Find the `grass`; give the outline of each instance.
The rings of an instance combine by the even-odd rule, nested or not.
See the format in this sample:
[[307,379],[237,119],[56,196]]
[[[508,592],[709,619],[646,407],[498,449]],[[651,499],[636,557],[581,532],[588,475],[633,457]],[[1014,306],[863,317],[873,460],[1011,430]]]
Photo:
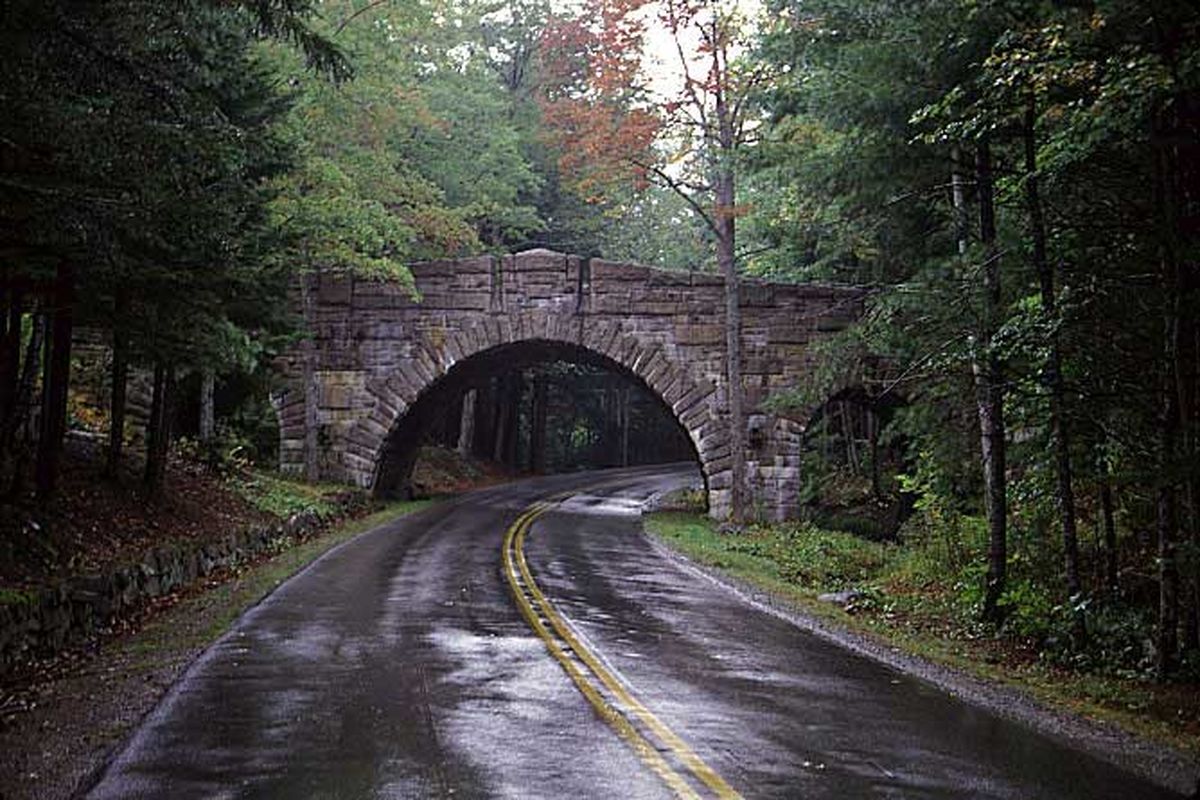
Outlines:
[[279,475],[255,470],[247,476],[232,479],[230,484],[235,491],[259,510],[277,517],[286,518],[298,513],[313,512],[323,518],[334,514],[337,510],[335,495],[348,491],[346,486],[335,484],[312,484],[291,480]]
[[[1194,684],[1158,684],[1145,680],[1064,668],[1039,657],[1038,648],[1028,641],[1001,635],[980,625],[961,599],[961,573],[938,563],[928,550],[867,541],[846,533],[826,530],[804,523],[752,527],[738,535],[721,534],[714,522],[696,513],[662,512],[647,517],[647,530],[661,541],[696,562],[779,596],[808,614],[938,664],[1022,690],[1044,704],[1113,723],[1131,732],[1200,755],[1200,704]],[[817,600],[820,593],[855,588],[861,595],[844,606]]]

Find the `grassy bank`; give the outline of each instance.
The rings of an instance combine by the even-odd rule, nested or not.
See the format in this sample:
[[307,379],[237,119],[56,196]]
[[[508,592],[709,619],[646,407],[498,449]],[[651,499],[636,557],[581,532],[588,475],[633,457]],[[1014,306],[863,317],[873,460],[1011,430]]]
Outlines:
[[228,484],[236,494],[260,511],[278,518],[285,518],[296,513],[314,513],[324,518],[336,513],[338,496],[355,491],[338,484],[307,483],[271,472],[252,470],[228,479]]
[[[1043,609],[1041,598],[1027,599],[1027,607],[1015,615],[1012,627],[998,630],[977,622],[972,592],[975,575],[948,562],[935,544],[898,544],[874,542],[804,523],[752,527],[737,535],[720,534],[715,523],[696,513],[666,512],[647,517],[647,531],[695,562],[777,595],[807,613],[939,664],[1020,689],[1046,704],[1116,724],[1138,734],[1200,756],[1200,688],[1193,680],[1164,684],[1095,662],[1063,659],[1050,634],[1034,631],[1033,616],[1040,613],[1053,617],[1055,609]],[[819,595],[852,590],[854,596],[835,602],[817,600]]]

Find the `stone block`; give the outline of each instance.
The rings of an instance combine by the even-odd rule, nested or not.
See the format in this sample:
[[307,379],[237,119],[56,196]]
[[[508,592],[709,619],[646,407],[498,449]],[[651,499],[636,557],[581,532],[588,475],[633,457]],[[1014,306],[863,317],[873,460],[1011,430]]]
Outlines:
[[343,273],[321,273],[319,277],[319,286],[317,296],[317,302],[323,306],[347,306],[351,305],[354,292],[354,279]]
[[680,345],[713,345],[720,346],[723,350],[725,339],[724,326],[719,324],[691,323],[682,323],[675,326],[674,335],[676,343]]

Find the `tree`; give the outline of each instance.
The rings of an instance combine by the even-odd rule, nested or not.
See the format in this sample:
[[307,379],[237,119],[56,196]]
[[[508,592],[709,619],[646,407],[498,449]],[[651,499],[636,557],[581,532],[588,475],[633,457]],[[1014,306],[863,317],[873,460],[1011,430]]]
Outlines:
[[0,214],[6,231],[3,263],[6,281],[26,288],[10,294],[12,318],[20,322],[33,302],[56,319],[43,389],[38,485],[41,497],[53,495],[66,411],[71,320],[113,332],[113,419],[107,468],[115,474],[121,455],[125,377],[129,363],[204,366],[220,364],[228,343],[245,339],[248,333],[280,326],[282,285],[263,257],[271,238],[265,226],[263,180],[287,166],[287,149],[273,130],[285,102],[250,48],[262,36],[283,39],[298,45],[311,65],[338,79],[348,74],[341,52],[307,26],[310,3],[296,1],[251,3],[199,0],[183,3],[85,3],[63,2],[9,4],[4,13],[4,120],[0,146],[6,170],[0,185]]
[[743,399],[739,278],[736,221],[746,210],[738,205],[737,176],[739,161],[756,139],[755,94],[772,73],[769,63],[743,60],[753,34],[753,24],[734,3],[666,1],[659,6],[659,19],[670,36],[681,75],[679,87],[656,114],[640,71],[645,27],[643,2],[594,0],[579,17],[561,21],[547,29],[545,48],[553,57],[545,108],[547,126],[554,132],[564,170],[574,175],[578,190],[602,198],[606,187],[625,181],[656,184],[680,197],[713,236],[717,267],[725,279],[726,387],[730,417],[730,516],[740,523],[747,507],[745,472],[746,449]]
[[[1084,615],[1085,608],[1103,602],[1106,614],[1143,613],[1134,597],[1119,591],[1122,571],[1154,568],[1158,577],[1156,649],[1159,674],[1171,673],[1185,648],[1200,646],[1196,569],[1190,546],[1196,535],[1196,315],[1194,210],[1198,77],[1193,67],[1197,14],[1180,3],[1151,8],[1132,0],[1081,5],[943,2],[913,5],[830,1],[774,4],[779,21],[757,55],[787,67],[769,94],[771,119],[754,157],[747,186],[761,214],[749,217],[748,232],[763,249],[749,266],[764,275],[868,281],[878,286],[857,337],[892,371],[881,391],[905,390],[912,402],[891,424],[909,445],[914,484],[935,507],[971,517],[982,509],[989,529],[987,577],[979,599],[986,616],[1000,624],[1032,587],[1057,599],[1046,629],[1068,625],[1079,653],[1104,652],[1105,614]],[[1091,517],[1102,532],[1101,557],[1093,560],[1077,539]]]

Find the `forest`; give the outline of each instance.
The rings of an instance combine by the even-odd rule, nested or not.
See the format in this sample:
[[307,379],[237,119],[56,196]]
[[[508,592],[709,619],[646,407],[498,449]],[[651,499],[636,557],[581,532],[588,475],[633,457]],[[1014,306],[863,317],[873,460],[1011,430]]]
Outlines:
[[[182,435],[218,462],[236,452],[270,467],[278,438],[270,402],[275,358],[306,331],[288,291],[324,270],[410,284],[409,262],[541,248],[724,276],[728,383],[741,385],[738,289],[742,278],[850,284],[868,292],[864,319],[825,346],[820,374],[767,400],[774,411],[807,416],[804,500],[817,524],[839,527],[838,503],[890,519],[840,528],[942,556],[947,592],[976,635],[1022,642],[1065,668],[1146,681],[1195,681],[1200,675],[1200,17],[1194,2],[1121,0],[577,0],[110,0],[10,0],[0,17],[0,514],[30,520],[54,504],[72,431],[99,441],[95,480],[141,481],[152,496],[172,491],[164,476]],[[690,452],[670,417],[640,386],[585,366],[554,363],[494,384],[453,409],[428,440],[526,473],[685,458]],[[746,410],[731,404],[735,493]],[[144,442],[131,431],[134,386],[146,396]],[[10,557],[30,528],[0,524]],[[734,522],[752,525],[753,508],[734,500]]]

